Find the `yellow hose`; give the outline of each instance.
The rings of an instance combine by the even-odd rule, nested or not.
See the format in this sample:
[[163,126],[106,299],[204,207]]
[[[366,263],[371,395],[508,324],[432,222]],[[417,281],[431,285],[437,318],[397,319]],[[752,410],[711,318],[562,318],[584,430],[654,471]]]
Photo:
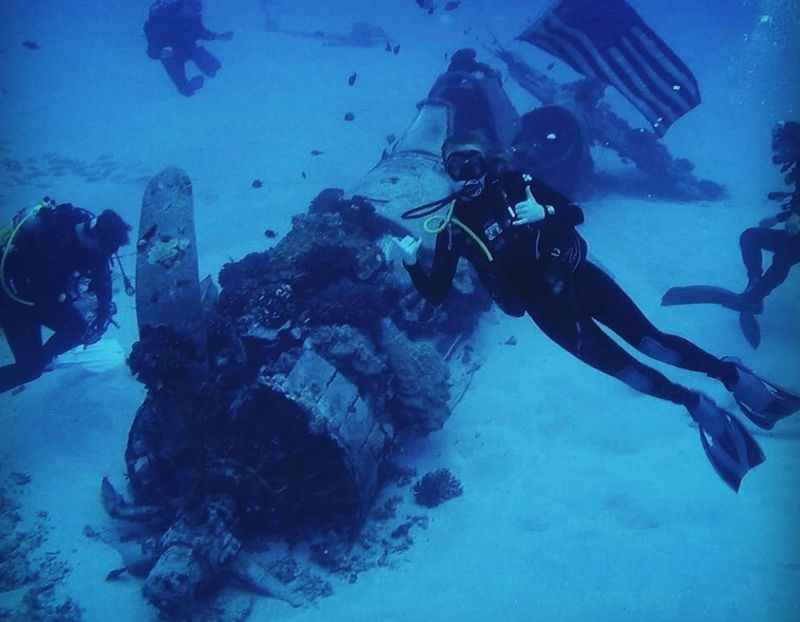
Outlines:
[[452,216],[452,221],[461,227],[478,245],[487,257],[488,261],[491,262],[493,261],[493,256],[492,254],[480,238],[466,225],[456,218]]
[[21,219],[12,232],[6,242],[0,262],[0,284],[4,293],[11,299],[20,304],[27,306],[35,306],[34,302],[29,301],[19,298],[11,289],[8,285],[6,278],[6,272],[5,268],[7,258],[11,251],[14,239],[19,230],[27,220],[37,213],[37,212],[44,205],[40,203],[33,207],[25,217]]
[[455,200],[453,200],[448,208],[447,214],[444,217],[436,215],[431,216],[423,222],[423,228],[426,233],[437,235],[446,228],[446,227],[452,221],[468,234],[478,245],[487,257],[489,262],[493,262],[493,255],[482,241],[470,228],[457,218],[453,216],[455,204]]
[[[455,205],[455,200],[452,200],[447,209],[447,213],[444,217],[436,215],[432,215],[423,222],[423,230],[427,233],[436,235],[445,229],[447,225],[451,220]],[[433,224],[438,221],[441,221],[437,224]]]

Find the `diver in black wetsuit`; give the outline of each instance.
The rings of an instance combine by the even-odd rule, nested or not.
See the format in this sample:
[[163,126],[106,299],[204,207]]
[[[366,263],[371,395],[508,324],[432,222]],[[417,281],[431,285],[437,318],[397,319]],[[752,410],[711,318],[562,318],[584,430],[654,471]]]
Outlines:
[[[763,427],[772,427],[777,419],[777,402],[784,408],[787,403],[771,393],[768,385],[736,361],[715,358],[683,338],[661,332],[644,315],[612,278],[587,259],[587,245],[574,228],[583,222],[582,210],[562,195],[534,178],[514,171],[492,172],[488,144],[476,133],[447,141],[442,149],[445,168],[452,179],[464,182],[464,188],[455,195],[449,215],[426,221],[426,229],[438,232],[431,271],[428,275],[415,261],[420,242],[408,237],[398,243],[406,258],[404,262],[415,287],[430,303],[441,304],[449,290],[460,258],[465,256],[475,268],[481,280],[504,311],[520,317],[526,313],[555,342],[586,363],[625,382],[636,390],[683,405],[699,424],[706,453],[720,476],[735,490],[748,470],[763,461],[762,451],[736,417],[717,407],[710,398],[668,380],[664,375],[633,358],[598,327],[599,321],[647,356],[682,368],[702,372],[723,382],[746,407],[745,413]],[[445,200],[406,213],[406,217],[429,216],[437,205],[450,203]]]
[[499,72],[487,64],[477,61],[477,52],[471,48],[462,48],[453,53],[447,71],[448,72],[479,73],[486,77],[495,78],[501,81],[501,76]]
[[[115,211],[106,209],[95,220],[91,213],[70,204],[58,204],[48,200],[28,217],[12,226],[13,235],[6,238],[2,252],[2,287],[0,291],[0,322],[16,363],[0,367],[0,394],[38,378],[55,357],[79,345],[92,343],[100,339],[111,321],[115,310],[112,298],[110,263],[119,248],[128,243],[129,227]],[[42,345],[41,326],[49,327],[55,333]],[[93,309],[86,308],[86,303],[91,298],[97,299]]]
[[[781,167],[785,183],[794,187],[792,191],[770,192],[768,198],[782,202],[781,210],[777,215],[762,220],[757,227],[749,228],[742,233],[739,240],[742,259],[747,272],[748,282],[745,290],[739,293],[720,287],[709,285],[695,285],[672,287],[663,296],[661,305],[668,306],[695,304],[717,304],[739,312],[739,324],[744,337],[753,348],[757,348],[761,341],[761,332],[756,315],[763,313],[763,300],[786,279],[792,267],[800,261],[800,125],[796,122],[779,123],[774,127],[772,136],[773,162]],[[762,254],[764,250],[773,252],[772,264],[763,272]],[[772,228],[781,223],[785,224],[783,230]]]
[[147,53],[150,58],[161,61],[167,73],[182,95],[190,96],[203,86],[203,76],[196,76],[187,80],[185,63],[192,60],[205,75],[213,77],[221,67],[221,62],[203,47],[197,44],[197,40],[230,40],[233,36],[233,32],[216,33],[209,30],[202,23],[202,0],[158,0],[151,5],[148,18],[144,25],[144,31],[148,41]]
[[[742,308],[758,314],[763,310],[763,299],[784,282],[793,266],[800,262],[800,192],[794,192],[793,207],[761,222],[759,227],[749,228],[740,235],[740,246],[742,258],[748,275],[748,286],[741,296]],[[766,272],[763,271],[762,254],[764,250],[773,252],[772,262]],[[780,223],[784,223],[784,230],[770,228]]]
[[[781,211],[773,217],[762,220],[757,227],[747,229],[740,236],[741,255],[748,275],[748,286],[741,296],[742,306],[755,313],[761,313],[763,306],[763,299],[784,282],[793,266],[800,262],[800,124],[796,122],[778,123],[773,130],[772,144],[774,164],[780,165],[785,175],[785,183],[795,186],[792,192],[771,192],[769,198],[783,202]],[[771,266],[763,273],[762,256],[763,249],[774,253]],[[771,228],[784,222],[784,230],[777,230]]]

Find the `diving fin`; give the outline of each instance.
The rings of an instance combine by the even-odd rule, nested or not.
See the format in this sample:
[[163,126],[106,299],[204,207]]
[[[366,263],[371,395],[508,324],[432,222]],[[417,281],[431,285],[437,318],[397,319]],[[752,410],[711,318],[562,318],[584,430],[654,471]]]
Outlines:
[[699,304],[716,304],[735,311],[739,311],[739,324],[743,335],[747,342],[756,350],[760,344],[761,336],[760,328],[756,317],[764,308],[760,301],[754,302],[744,295],[720,287],[710,286],[686,286],[670,288],[662,297],[661,306],[668,306]]
[[760,331],[760,327],[757,319],[753,313],[742,311],[739,315],[739,324],[746,341],[750,344],[753,349],[757,349],[760,344],[761,335]]
[[738,492],[742,479],[753,468],[764,462],[765,456],[759,445],[745,427],[731,414],[720,408],[709,398],[698,393],[698,402],[690,411],[691,416],[699,425],[701,443],[708,459],[719,476],[733,491]]
[[188,87],[187,94],[191,95],[202,88],[204,84],[204,80],[203,76],[198,75],[191,78],[188,82]]
[[743,365],[741,361],[733,357],[725,357],[721,360],[736,366],[738,374],[737,382],[731,390],[736,401],[745,416],[758,426],[767,430],[771,429],[778,421],[795,413],[800,409],[800,395],[795,394],[757,375],[751,370]]
[[697,286],[674,287],[669,289],[662,298],[661,305],[666,306],[697,304],[717,304],[736,311],[752,311],[742,295],[727,289],[715,286],[695,285]]

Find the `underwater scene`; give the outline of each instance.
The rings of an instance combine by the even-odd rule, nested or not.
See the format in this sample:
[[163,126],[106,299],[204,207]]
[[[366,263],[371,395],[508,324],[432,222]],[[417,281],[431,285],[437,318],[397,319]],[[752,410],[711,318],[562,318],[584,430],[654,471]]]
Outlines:
[[796,0],[333,0],[2,0],[0,21],[0,620],[18,622],[280,621],[293,622],[642,622],[800,621],[800,298],[800,55],[800,3]]

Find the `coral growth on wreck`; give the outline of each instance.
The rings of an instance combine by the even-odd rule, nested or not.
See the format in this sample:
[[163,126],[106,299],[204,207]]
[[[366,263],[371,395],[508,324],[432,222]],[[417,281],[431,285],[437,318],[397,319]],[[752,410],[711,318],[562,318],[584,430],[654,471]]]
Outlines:
[[[365,199],[345,199],[340,189],[321,192],[307,212],[294,217],[292,229],[273,247],[223,266],[218,297],[207,287],[202,313],[207,329],[205,336],[179,335],[162,326],[144,330],[129,359],[130,368],[149,390],[131,428],[125,458],[134,503],[106,494],[112,516],[146,522],[156,545],[132,565],[146,575],[144,595],[165,613],[183,610],[210,587],[232,577],[260,593],[293,599],[240,549],[250,538],[283,536],[299,542],[316,532],[338,533],[346,544],[366,521],[385,474],[380,471],[402,433],[423,434],[442,428],[451,411],[451,379],[445,350],[458,334],[472,329],[487,301],[475,295],[469,274],[462,274],[454,298],[434,310],[415,293],[406,274],[385,255],[385,239],[393,227]],[[391,537],[374,561],[410,545],[409,528],[424,524],[419,516]],[[353,555],[342,553],[335,564],[328,552],[339,548],[320,547],[319,566],[347,568],[348,577],[364,565],[345,561]],[[421,499],[443,499],[460,494],[460,486],[433,484],[433,496],[425,479]]]
[[457,497],[463,494],[462,486],[458,479],[446,468],[442,468],[428,473],[414,485],[413,489],[414,497],[417,503],[426,507],[434,507],[439,505],[446,501]]

